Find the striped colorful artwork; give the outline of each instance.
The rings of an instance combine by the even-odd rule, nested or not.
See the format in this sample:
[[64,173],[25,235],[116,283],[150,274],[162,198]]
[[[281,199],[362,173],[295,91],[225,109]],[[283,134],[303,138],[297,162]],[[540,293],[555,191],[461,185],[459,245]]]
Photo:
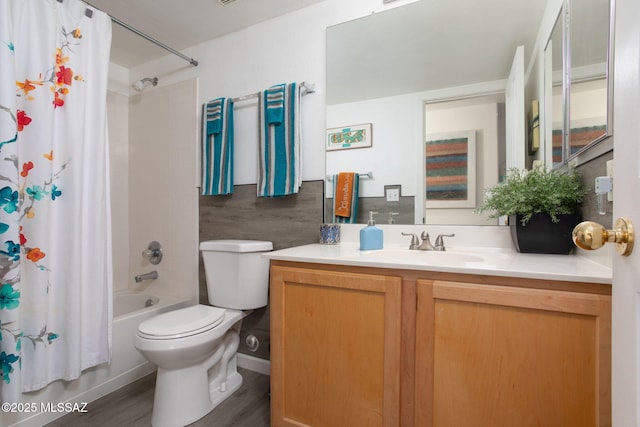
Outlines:
[[468,138],[464,137],[459,138],[441,139],[427,141],[426,146],[426,188],[427,200],[466,200],[468,193]]
[[426,201],[429,207],[440,207],[444,208],[457,207],[475,207],[475,131],[460,131],[441,134],[428,135],[425,144],[425,167]]
[[[572,155],[576,153],[593,141],[606,135],[606,125],[595,125],[593,126],[587,126],[572,128],[570,131],[571,147],[569,155]],[[552,132],[552,149],[553,165],[562,163],[562,129],[554,129]]]

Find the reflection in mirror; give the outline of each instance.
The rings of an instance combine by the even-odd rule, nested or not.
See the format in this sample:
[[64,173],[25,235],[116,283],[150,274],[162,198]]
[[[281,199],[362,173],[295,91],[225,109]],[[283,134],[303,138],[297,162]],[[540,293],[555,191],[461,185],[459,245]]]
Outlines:
[[[484,189],[497,184],[499,176],[505,175],[506,163],[505,154],[504,93],[499,93],[462,99],[425,103],[425,146],[426,208],[424,215],[424,224],[487,225],[496,225],[498,220],[488,218],[488,214],[478,214],[474,212],[476,206],[483,203]],[[475,167],[482,164],[482,168]]]
[[[327,128],[349,128],[354,125],[372,123],[372,146],[367,148],[332,150],[326,152],[326,174],[331,176],[340,172],[372,173],[373,178],[360,181],[358,223],[366,222],[367,210],[379,211],[378,222],[385,223],[388,218],[395,218],[396,223],[423,223],[433,209],[424,210],[424,136],[424,104],[447,99],[460,99],[483,94],[503,93],[517,46],[525,46],[525,65],[530,61],[547,1],[541,0],[498,0],[487,2],[464,0],[435,2],[423,0],[327,28],[326,69]],[[496,157],[487,165],[483,154],[479,154],[475,168],[478,173],[499,176]],[[388,196],[384,188],[400,188],[399,202]],[[332,218],[332,200],[326,203],[325,220]],[[333,198],[333,184],[327,180],[326,191],[327,198]],[[442,223],[451,224],[451,215],[440,215]]]
[[584,149],[585,147],[607,135],[608,100],[607,93],[607,61],[609,41],[609,0],[582,0],[571,2],[570,11],[570,44],[571,59],[569,109],[570,123],[568,156],[570,157]]
[[552,118],[546,122],[550,124],[546,137],[546,141],[552,141],[551,150],[545,153],[545,164],[555,167],[563,164],[563,132],[564,128],[563,91],[563,43],[562,14],[559,14],[554,25],[553,29],[545,50],[545,83],[547,99],[547,104],[546,117]]
[[[546,100],[546,116],[552,118],[552,130],[546,131],[546,141],[550,141],[549,137],[552,132],[552,152],[545,155],[546,164],[551,164],[555,167],[560,167],[580,155],[579,161],[589,161],[589,156],[582,157],[591,148],[611,135],[612,125],[612,86],[609,53],[613,44],[610,27],[611,5],[610,0],[582,0],[578,1],[564,0],[562,13],[557,20],[551,37],[545,49],[545,61],[551,61],[552,67],[545,65],[545,91],[553,93],[552,101]],[[602,150],[594,150],[595,155]]]

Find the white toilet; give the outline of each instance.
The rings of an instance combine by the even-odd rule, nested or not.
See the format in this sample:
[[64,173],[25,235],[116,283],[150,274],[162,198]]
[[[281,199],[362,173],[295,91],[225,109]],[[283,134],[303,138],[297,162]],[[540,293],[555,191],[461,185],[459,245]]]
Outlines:
[[273,249],[272,242],[249,240],[214,240],[200,243],[204,264],[210,305],[197,305],[161,314],[140,323],[134,345],[149,361],[158,366],[153,410],[151,423],[155,427],[170,427],[183,426],[198,420],[213,409],[241,386],[243,377],[237,372],[236,354],[239,343],[239,333],[242,319],[249,313],[244,311],[266,306],[268,299],[268,278],[269,261],[260,255]]

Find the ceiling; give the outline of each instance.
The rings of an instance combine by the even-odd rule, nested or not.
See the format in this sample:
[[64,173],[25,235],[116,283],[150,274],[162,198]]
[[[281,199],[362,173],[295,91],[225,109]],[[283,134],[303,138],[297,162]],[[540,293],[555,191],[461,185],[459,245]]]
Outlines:
[[[187,1],[163,0],[88,0],[87,3],[101,10],[178,51],[273,18],[310,6],[324,0],[241,0],[225,1],[226,5],[221,4],[219,0],[191,0]],[[170,53],[119,25],[114,24],[111,53],[111,62],[127,68],[131,68]]]

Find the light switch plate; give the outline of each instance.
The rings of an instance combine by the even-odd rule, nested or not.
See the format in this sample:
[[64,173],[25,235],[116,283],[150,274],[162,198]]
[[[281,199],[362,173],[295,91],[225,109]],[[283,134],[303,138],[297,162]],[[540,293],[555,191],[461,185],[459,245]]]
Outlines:
[[387,202],[398,202],[400,201],[401,193],[401,185],[386,185],[385,184],[384,189],[385,198]]

